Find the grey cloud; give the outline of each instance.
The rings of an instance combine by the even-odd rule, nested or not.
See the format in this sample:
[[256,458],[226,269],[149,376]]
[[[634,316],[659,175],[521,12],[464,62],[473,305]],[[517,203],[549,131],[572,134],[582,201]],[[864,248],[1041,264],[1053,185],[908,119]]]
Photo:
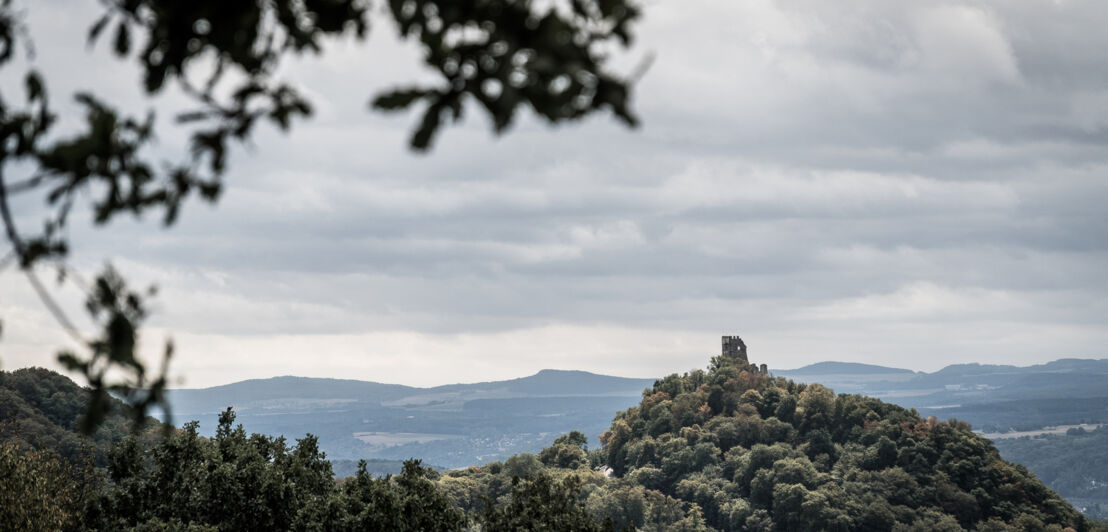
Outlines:
[[[709,336],[739,328],[777,356],[798,363],[834,357],[911,366],[928,342],[951,360],[1007,355],[1037,362],[1065,354],[1095,354],[1105,340],[1104,303],[1108,294],[1108,182],[1108,63],[1101,52],[1108,40],[1098,25],[1108,8],[1093,2],[883,2],[858,0],[831,4],[817,1],[766,3],[695,1],[648,5],[640,47],[618,60],[626,72],[650,49],[658,56],[636,93],[644,128],[631,132],[602,117],[557,129],[523,118],[507,136],[495,139],[477,113],[446,132],[430,156],[410,155],[403,146],[414,115],[384,116],[364,111],[374,88],[421,76],[412,48],[377,35],[368,53],[344,44],[322,60],[297,61],[286,74],[314,92],[319,113],[288,136],[266,131],[233,156],[226,195],[214,209],[193,201],[173,229],[122,220],[103,230],[74,226],[75,259],[90,270],[104,257],[114,258],[138,280],[162,284],[164,304],[155,325],[231,345],[273,335],[346,335],[394,330],[434,338],[471,334],[486,338],[555,326],[602,338],[627,338],[618,331],[674,331],[674,337]],[[81,74],[85,57],[58,36],[42,46],[51,66]],[[119,74],[96,85],[128,102],[130,78]],[[180,146],[179,134],[167,130],[159,150],[169,155]],[[169,95],[152,103],[165,118],[180,101]],[[62,87],[77,86],[89,76],[60,74]],[[614,360],[650,346],[628,343]],[[37,206],[19,206],[29,224]]]

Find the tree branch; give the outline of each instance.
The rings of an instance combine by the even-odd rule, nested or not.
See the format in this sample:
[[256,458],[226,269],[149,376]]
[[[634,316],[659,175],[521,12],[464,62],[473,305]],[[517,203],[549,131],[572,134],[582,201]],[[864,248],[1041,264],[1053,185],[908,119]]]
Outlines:
[[79,332],[68,318],[54,299],[45,288],[34,272],[32,265],[24,264],[22,259],[25,255],[25,246],[17,231],[11,212],[8,200],[8,190],[2,174],[0,174],[0,216],[3,220],[7,236],[13,247],[12,254],[20,258],[20,268],[23,270],[39,298],[56,320],[74,340],[83,345],[87,343],[81,336]]
[[40,174],[22,181],[16,182],[6,186],[6,193],[13,195],[32,190],[38,186],[47,176]]

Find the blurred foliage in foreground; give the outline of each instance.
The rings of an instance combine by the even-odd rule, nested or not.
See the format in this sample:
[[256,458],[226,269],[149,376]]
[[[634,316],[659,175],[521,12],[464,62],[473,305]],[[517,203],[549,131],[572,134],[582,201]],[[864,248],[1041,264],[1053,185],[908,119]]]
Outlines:
[[[467,112],[487,116],[495,133],[505,133],[527,109],[550,124],[575,121],[604,110],[629,127],[638,124],[631,106],[632,80],[609,69],[608,61],[616,50],[630,46],[640,6],[628,0],[572,0],[567,2],[402,0],[279,0],[230,2],[225,0],[101,0],[102,15],[89,23],[86,51],[105,39],[114,57],[138,65],[143,95],[152,99],[172,87],[192,103],[173,118],[173,128],[187,137],[187,148],[167,157],[151,149],[159,129],[154,110],[136,109],[152,100],[125,101],[121,108],[83,86],[73,96],[84,116],[59,115],[51,97],[51,81],[66,75],[36,61],[28,12],[43,8],[33,0],[0,0],[0,70],[8,81],[22,80],[21,91],[6,82],[0,91],[0,231],[8,244],[0,246],[0,269],[15,263],[58,324],[80,348],[59,353],[61,365],[84,376],[94,393],[80,430],[91,433],[108,414],[109,392],[127,400],[140,420],[151,406],[170,408],[163,394],[173,343],[167,342],[158,372],[135,352],[150,293],[130,292],[121,276],[109,267],[91,283],[83,282],[67,264],[72,218],[101,227],[120,217],[158,215],[166,226],[174,224],[189,196],[214,203],[220,196],[234,147],[250,143],[260,123],[287,131],[314,111],[303,84],[286,78],[288,61],[310,54],[323,55],[332,42],[368,40],[373,11],[379,24],[393,27],[401,38],[416,43],[434,82],[395,86],[368,101],[370,108],[390,113],[419,107],[422,113],[408,143],[413,150],[427,151],[446,124],[460,121]],[[95,338],[82,334],[38,276],[42,265],[57,269],[59,283],[69,280],[88,296],[86,307],[98,327]],[[41,230],[15,214],[45,207]]]

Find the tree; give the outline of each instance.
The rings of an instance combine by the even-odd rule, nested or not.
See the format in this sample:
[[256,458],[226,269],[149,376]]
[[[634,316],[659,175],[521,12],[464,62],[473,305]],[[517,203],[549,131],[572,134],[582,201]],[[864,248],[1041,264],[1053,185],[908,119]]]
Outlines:
[[[424,63],[440,77],[436,85],[400,87],[373,97],[371,107],[390,112],[422,105],[423,113],[409,141],[413,150],[427,151],[446,120],[459,120],[470,106],[490,117],[495,133],[506,132],[520,108],[528,107],[551,124],[578,119],[605,108],[629,127],[637,123],[629,105],[631,84],[605,69],[608,48],[631,45],[631,28],[640,12],[633,0],[568,0],[550,3],[521,0],[381,0],[264,0],[229,2],[222,0],[103,0],[104,14],[89,25],[90,44],[110,33],[112,51],[119,59],[137,59],[143,74],[142,89],[150,96],[175,87],[190,97],[196,108],[176,116],[177,125],[188,130],[191,148],[177,160],[152,161],[145,151],[156,129],[153,111],[134,118],[87,91],[74,95],[86,113],[83,129],[67,139],[55,140],[57,115],[51,109],[46,76],[34,69],[29,31],[14,0],[0,0],[0,69],[11,70],[15,54],[26,53],[32,66],[24,73],[25,104],[19,107],[0,94],[0,217],[12,250],[0,260],[0,267],[15,262],[50,311],[86,352],[60,354],[64,366],[85,376],[94,392],[84,429],[95,428],[109,407],[108,391],[121,394],[137,405],[137,420],[151,404],[164,403],[165,371],[174,347],[167,343],[160,372],[153,377],[135,351],[139,326],[147,315],[144,300],[154,292],[133,292],[110,266],[91,283],[75,282],[88,293],[88,308],[103,331],[98,338],[87,339],[75,328],[38,277],[37,266],[53,265],[62,279],[76,276],[64,263],[69,248],[65,230],[70,214],[86,191],[101,194],[89,202],[96,224],[103,225],[120,215],[160,212],[164,224],[173,225],[185,200],[193,194],[212,202],[219,197],[232,143],[247,141],[261,122],[286,130],[312,113],[311,102],[276,73],[286,57],[322,52],[325,42],[341,38],[367,39],[372,9],[382,7],[403,38],[418,41],[424,52]],[[43,196],[50,212],[40,233],[17,227],[10,207],[14,198],[29,201]]]
[[503,504],[487,503],[481,518],[483,529],[491,532],[506,531],[568,530],[585,532],[615,529],[615,523],[610,519],[601,525],[592,519],[580,498],[581,485],[578,477],[570,475],[559,481],[544,472],[526,480],[515,477],[509,501]]
[[22,449],[19,441],[0,442],[0,477],[2,484],[0,491],[0,522],[13,529],[33,531],[59,529],[72,525],[76,519],[79,506],[75,503],[77,490],[70,473],[58,458],[49,456],[48,452]]
[[404,461],[403,472],[399,476],[380,479],[371,478],[366,471],[364,460],[360,463],[358,473],[344,482],[338,499],[340,507],[346,509],[346,516],[339,512],[340,518],[323,523],[325,530],[379,530],[386,531],[463,530],[466,522],[464,512],[453,505],[450,498],[429,479],[434,471],[422,467],[419,460]]
[[199,436],[196,422],[189,423],[151,447],[131,438],[113,447],[107,480],[85,507],[79,521],[82,530],[386,530],[390,531],[463,530],[467,517],[433,481],[437,474],[414,460],[405,462],[400,475],[374,479],[367,471],[365,461],[360,462],[357,473],[338,484],[334,481],[330,464],[319,449],[315,437],[307,435],[290,447],[284,439],[246,433],[241,425],[234,425],[235,414],[229,409],[221,414],[215,438]]
[[541,462],[547,466],[574,469],[588,464],[587,449],[587,437],[578,430],[557,437],[551,446],[542,450],[538,456]]

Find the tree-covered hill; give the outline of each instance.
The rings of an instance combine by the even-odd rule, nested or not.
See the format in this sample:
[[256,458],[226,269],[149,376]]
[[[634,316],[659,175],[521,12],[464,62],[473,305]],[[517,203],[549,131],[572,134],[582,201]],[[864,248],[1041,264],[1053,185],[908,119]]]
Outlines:
[[1022,467],[1004,461],[989,441],[974,434],[965,423],[922,418],[914,411],[859,395],[838,395],[818,384],[807,385],[761,374],[743,362],[717,356],[708,370],[667,376],[645,392],[640,404],[620,413],[603,436],[603,448],[587,453],[580,437],[565,436],[538,455],[519,455],[502,462],[447,473],[439,483],[459,506],[475,512],[483,497],[510,498],[511,477],[577,478],[582,484],[579,504],[595,519],[643,530],[763,530],[767,531],[882,530],[990,530],[1090,530],[1096,526]]
[[968,425],[956,421],[940,422],[879,400],[856,395],[838,395],[818,384],[805,385],[752,372],[743,362],[717,356],[708,370],[666,377],[645,394],[640,405],[619,414],[604,437],[604,459],[619,479],[612,483],[644,488],[700,508],[707,526],[723,530],[924,530],[1087,529],[1090,525],[1082,515],[1023,468],[1003,461],[991,442],[972,433]]
[[[95,432],[88,437],[78,435],[79,423],[87,408],[89,392],[66,377],[48,369],[38,368],[24,368],[9,372],[0,370],[0,442],[18,439],[21,444],[37,449],[49,450],[72,462],[88,458],[97,466],[107,465],[107,451],[112,444],[124,438],[133,428],[133,418],[127,414],[126,405],[121,401],[109,397],[111,408],[108,416]],[[145,429],[148,439],[160,424],[152,418],[148,418]]]

